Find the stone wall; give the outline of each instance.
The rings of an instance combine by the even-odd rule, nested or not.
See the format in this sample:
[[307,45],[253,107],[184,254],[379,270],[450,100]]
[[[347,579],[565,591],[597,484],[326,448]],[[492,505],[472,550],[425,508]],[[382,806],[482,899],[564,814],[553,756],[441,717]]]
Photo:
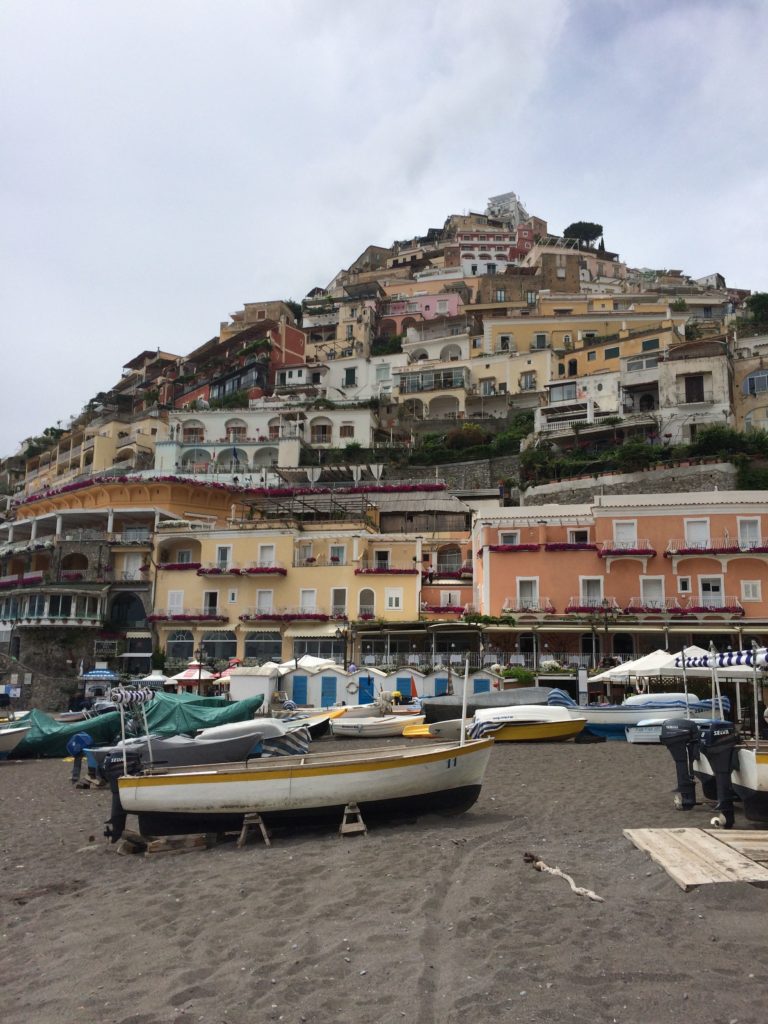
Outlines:
[[679,464],[675,466],[630,473],[608,473],[598,476],[575,478],[532,487],[522,493],[520,503],[527,506],[542,505],[552,503],[571,504],[591,502],[597,494],[619,495],[691,492],[705,492],[733,490],[737,489],[737,469],[732,463],[708,461],[692,465]]
[[412,480],[416,482],[430,482],[436,478],[445,480],[448,490],[496,489],[500,481],[508,478],[516,479],[519,471],[519,455],[509,455],[490,459],[440,464],[434,467],[424,466],[392,467],[391,476],[404,480]]

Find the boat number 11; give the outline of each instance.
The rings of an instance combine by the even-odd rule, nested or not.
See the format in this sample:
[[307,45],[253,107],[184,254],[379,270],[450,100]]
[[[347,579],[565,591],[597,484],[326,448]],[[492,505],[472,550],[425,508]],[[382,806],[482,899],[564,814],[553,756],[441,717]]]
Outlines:
[[449,769],[456,766],[457,762],[457,757],[452,757],[454,758],[449,758],[447,762],[446,761],[447,767]]

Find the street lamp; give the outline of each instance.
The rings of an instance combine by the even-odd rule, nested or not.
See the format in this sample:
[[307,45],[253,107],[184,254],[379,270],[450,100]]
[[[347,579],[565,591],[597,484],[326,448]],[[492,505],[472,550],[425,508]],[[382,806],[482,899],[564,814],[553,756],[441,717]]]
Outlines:
[[338,627],[335,632],[335,639],[343,641],[343,665],[345,672],[348,667],[348,659],[347,655],[348,649],[347,645],[348,641],[349,631],[346,629],[342,629]]

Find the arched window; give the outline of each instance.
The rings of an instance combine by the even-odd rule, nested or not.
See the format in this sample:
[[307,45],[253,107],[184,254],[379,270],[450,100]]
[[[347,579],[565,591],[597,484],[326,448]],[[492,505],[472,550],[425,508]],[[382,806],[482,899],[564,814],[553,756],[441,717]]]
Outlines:
[[192,631],[187,630],[179,630],[169,635],[166,645],[166,655],[169,660],[188,661],[192,660],[194,648]]
[[375,595],[373,590],[369,588],[363,588],[359,594],[359,618],[372,618],[375,613]]
[[237,643],[235,634],[231,631],[223,631],[221,632],[208,632],[203,635],[201,643],[204,654],[204,659],[210,659],[216,661],[226,660],[236,657]]
[[244,646],[244,659],[256,661],[260,664],[269,661],[282,662],[282,639],[279,631],[271,631],[269,632],[250,632],[245,635]]

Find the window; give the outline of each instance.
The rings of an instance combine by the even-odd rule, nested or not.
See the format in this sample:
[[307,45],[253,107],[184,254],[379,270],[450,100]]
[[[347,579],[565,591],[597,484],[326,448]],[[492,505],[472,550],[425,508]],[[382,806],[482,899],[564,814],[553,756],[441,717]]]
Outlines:
[[297,546],[297,550],[298,560],[300,564],[306,562],[312,558],[312,542],[300,542]]
[[660,346],[660,343],[658,338],[654,339],[648,339],[643,341],[640,349],[644,352],[658,350]]
[[519,531],[515,531],[511,532],[504,532],[500,533],[500,544],[505,545],[515,545],[519,544]]
[[742,580],[741,583],[741,600],[744,602],[757,602],[761,601],[761,581]]
[[687,594],[691,593],[691,581],[690,577],[678,577],[678,592],[682,594]]
[[704,548],[708,546],[709,542],[709,523],[708,519],[690,519],[685,521],[685,544],[687,547]]
[[216,550],[216,566],[220,569],[228,569],[230,565],[231,550],[231,546],[218,546]]
[[389,610],[400,610],[402,607],[402,589],[393,589],[387,588],[385,591],[385,607]]
[[517,602],[521,610],[527,608],[534,608],[538,605],[539,599],[539,592],[538,594],[539,583],[538,578],[517,578]]
[[637,530],[636,521],[616,521],[613,525],[613,529],[614,543],[619,546],[630,547],[634,546],[637,541]]
[[603,582],[602,578],[596,577],[592,578],[586,577],[580,577],[580,602],[584,605],[592,607],[601,605],[603,597]]
[[261,663],[268,661],[282,662],[282,641],[279,631],[272,632],[253,632],[245,634],[244,649],[244,658],[256,660]]
[[183,612],[184,602],[184,592],[180,590],[178,591],[169,591],[167,597],[167,609],[169,614],[180,614]]
[[528,371],[521,374],[520,379],[520,391],[526,391],[535,390],[536,386],[536,371]]
[[228,603],[233,604],[237,602],[238,597],[238,593],[237,589],[230,589],[227,595],[227,599]]
[[377,382],[385,381],[390,379],[390,364],[378,364],[375,369],[375,378]]
[[354,367],[345,368],[344,375],[344,387],[354,387],[357,383],[357,369]]
[[620,347],[612,347],[604,350],[604,359],[607,360],[619,357],[620,353]]
[[341,616],[346,614],[347,606],[347,593],[346,588],[333,588],[331,592],[331,614],[337,616]]
[[535,333],[533,339],[531,349],[537,350],[546,349],[548,344],[548,335],[545,333]]
[[317,611],[316,594],[316,590],[312,589],[300,589],[300,611],[303,613],[313,613]]
[[40,617],[44,615],[45,607],[45,597],[41,594],[30,596],[28,603],[28,613],[29,617]]
[[526,295],[526,299],[527,305],[531,306],[535,306],[537,301],[537,291],[527,291]]
[[597,354],[595,350],[590,350],[587,355],[587,357],[588,361],[592,361],[596,360],[596,358]]
[[705,577],[700,575],[699,579],[701,604],[705,607],[721,607],[723,603],[723,591],[722,576]]
[[512,351],[512,339],[511,335],[505,334],[499,336],[499,351]]
[[258,590],[257,593],[257,605],[256,603],[257,612],[261,614],[267,614],[272,612],[273,608],[273,590]]
[[375,550],[374,555],[375,567],[381,569],[385,569],[389,568],[390,556],[389,550]]
[[207,615],[214,615],[218,614],[218,600],[219,596],[218,591],[205,591],[203,597],[203,612]]
[[497,269],[497,265],[494,263],[488,263],[487,266],[486,272],[491,275],[496,273]]
[[705,401],[704,390],[704,380],[703,375],[691,375],[684,378],[685,397],[684,399],[685,403],[696,403]]
[[350,423],[341,423],[339,434],[340,438],[354,438],[354,425]]
[[447,300],[437,300],[437,313],[446,313],[448,309],[448,304]]
[[579,543],[589,543],[589,533],[588,529],[568,529],[568,543],[574,544]]
[[576,376],[578,372],[578,363],[576,359],[570,359],[568,362],[568,377]]
[[275,565],[275,546],[272,544],[259,544],[259,567],[271,567]]
[[738,525],[739,535],[739,546],[743,549],[749,550],[760,545],[761,541],[760,534],[760,523],[759,519],[739,519]]
[[480,394],[486,397],[494,395],[496,390],[495,379],[491,378],[487,378],[480,381]]
[[549,390],[550,403],[555,403],[563,401],[572,401],[576,399],[577,395],[575,382],[552,386]]
[[745,394],[754,395],[765,393],[768,389],[768,371],[762,370],[750,374],[745,380],[742,389]]
[[177,563],[182,564],[186,564],[192,562],[192,554],[191,549],[182,549],[177,552],[175,557],[173,560]]
[[504,302],[506,299],[506,292],[504,288],[497,288],[495,291],[495,302]]
[[331,545],[329,548],[329,559],[335,564],[345,564],[345,554],[346,550],[344,545]]
[[346,325],[346,340],[353,340],[354,334],[352,325]]
[[640,596],[643,607],[659,610],[665,610],[664,589],[664,581],[663,577],[640,577]]

